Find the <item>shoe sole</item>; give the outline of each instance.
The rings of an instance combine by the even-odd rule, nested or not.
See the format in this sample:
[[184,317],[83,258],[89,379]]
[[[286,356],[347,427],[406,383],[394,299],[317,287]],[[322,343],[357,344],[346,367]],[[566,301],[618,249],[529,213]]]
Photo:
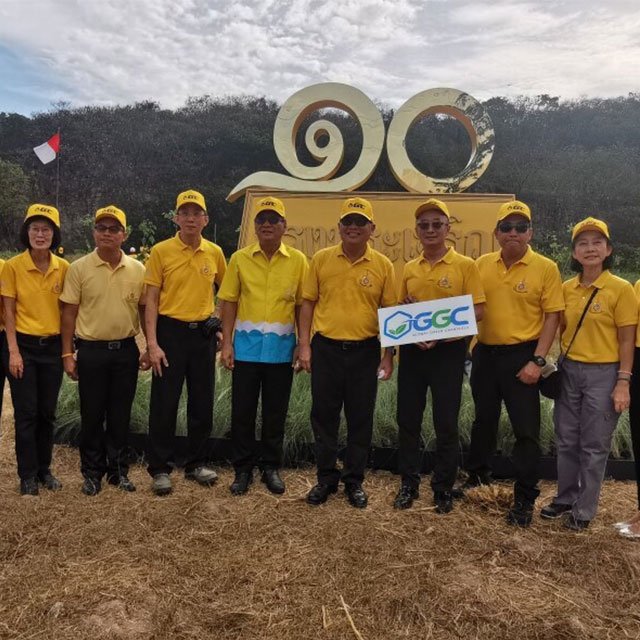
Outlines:
[[263,479],[261,479],[261,481],[271,493],[278,495],[284,494],[287,487],[277,488],[270,487],[267,481]]
[[153,488],[153,493],[158,496],[165,496],[171,493],[172,492],[172,488],[161,489],[157,489]]
[[218,478],[216,477],[210,480],[200,480],[192,476],[185,475],[185,479],[196,483],[202,486],[211,487],[217,483]]
[[399,510],[405,510],[411,508],[413,504],[412,502],[408,504],[396,504],[394,501],[393,508]]
[[329,495],[333,495],[333,494],[337,493],[337,486],[334,490],[330,491],[324,499],[318,501],[314,500],[310,500],[308,496],[305,499],[306,503],[312,506],[319,506],[327,502]]
[[558,515],[553,515],[545,514],[541,512],[539,516],[543,519],[550,520],[554,520],[561,519],[564,515],[570,511],[569,509],[568,511],[564,511],[557,514]]

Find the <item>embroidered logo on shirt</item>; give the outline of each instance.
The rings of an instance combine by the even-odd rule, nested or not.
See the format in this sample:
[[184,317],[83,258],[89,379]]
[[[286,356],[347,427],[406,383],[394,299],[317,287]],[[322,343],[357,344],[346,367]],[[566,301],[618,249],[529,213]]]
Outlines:
[[202,268],[202,274],[208,277],[212,275],[212,271],[209,265],[207,264],[205,264]]
[[514,290],[519,293],[525,293],[529,290],[528,289],[526,282],[523,279],[514,286]]
[[447,275],[444,275],[437,283],[438,287],[448,289],[452,286],[449,280]]
[[359,283],[362,286],[367,287],[371,287],[373,286],[369,278],[369,275],[367,270],[364,275],[360,278]]
[[59,282],[55,282],[52,288],[52,292],[56,294],[59,294],[61,291],[61,287]]
[[602,311],[602,307],[600,303],[596,300],[595,300],[591,306],[591,307],[590,311],[594,313],[601,313]]

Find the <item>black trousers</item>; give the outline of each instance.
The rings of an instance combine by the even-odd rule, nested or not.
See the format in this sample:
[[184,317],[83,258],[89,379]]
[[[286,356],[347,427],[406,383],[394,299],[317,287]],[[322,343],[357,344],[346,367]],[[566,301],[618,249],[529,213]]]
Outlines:
[[[250,471],[257,465],[262,469],[279,469],[282,465],[284,430],[292,383],[293,370],[290,363],[261,363],[241,361],[235,361],[232,377],[232,392],[231,437],[233,449],[233,465],[237,472]],[[258,403],[261,394],[262,416],[261,441],[256,441],[256,422]]]
[[[60,337],[41,338],[18,333],[17,340],[24,366],[23,378],[18,379],[8,374],[14,411],[15,425],[15,444],[19,479],[24,480],[43,476],[49,473],[52,459],[55,412],[63,374]],[[5,342],[3,353],[4,368],[8,372],[9,352]]]
[[119,477],[128,473],[127,448],[131,410],[137,387],[139,351],[134,338],[120,341],[121,349],[107,349],[107,343],[99,342],[78,341],[78,364],[81,423],[79,446],[82,475],[99,481],[103,475]]
[[[3,401],[5,378],[6,376],[4,359],[1,355],[5,348],[6,339],[6,335],[3,329],[0,333],[0,418],[2,414]],[[0,302],[1,305],[1,299]]]
[[633,370],[633,374],[630,389],[631,401],[629,411],[629,419],[635,467],[638,503],[638,507],[640,510],[640,348],[636,347],[635,352]]
[[185,471],[189,472],[205,463],[205,447],[213,426],[213,405],[215,378],[215,337],[204,337],[200,323],[185,323],[160,315],[157,324],[157,342],[165,353],[169,366],[163,368],[163,376],[153,376],[151,390],[148,447],[148,472],[153,476],[159,473],[170,473],[172,468],[169,463],[174,460],[174,440],[179,401],[185,381],[187,388],[187,448]]
[[312,398],[311,421],[314,434],[318,483],[336,486],[340,479],[340,472],[336,467],[338,448],[338,436],[341,411],[343,407],[347,424],[347,445],[341,480],[346,484],[362,483],[371,444],[374,412],[377,389],[377,371],[380,361],[380,345],[376,338],[357,343],[330,341],[317,333],[312,340],[312,363],[311,382]]
[[456,479],[459,453],[458,420],[466,350],[466,341],[462,339],[450,342],[440,342],[433,349],[423,351],[414,345],[401,345],[398,378],[397,419],[399,428],[398,467],[403,483],[416,489],[420,483],[420,436],[428,389],[431,389],[433,405],[433,420],[436,437],[436,460],[431,482],[433,491],[450,491]]
[[502,400],[505,404],[515,437],[515,443],[512,454],[516,474],[514,497],[516,501],[534,502],[539,494],[538,488],[540,451],[539,441],[540,427],[540,399],[537,385],[526,385],[516,378],[517,372],[532,358],[537,342],[532,341],[515,345],[495,346],[476,344],[472,358],[471,386],[475,407],[475,418],[472,428],[467,470],[472,473],[486,474],[490,472],[490,457],[495,453],[497,436]]

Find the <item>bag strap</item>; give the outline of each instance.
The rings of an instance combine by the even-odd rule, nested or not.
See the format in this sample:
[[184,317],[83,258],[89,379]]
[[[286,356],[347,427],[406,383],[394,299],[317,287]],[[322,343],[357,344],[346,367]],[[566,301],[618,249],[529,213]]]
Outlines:
[[579,331],[582,325],[587,312],[590,305],[593,299],[599,290],[598,288],[594,288],[594,289],[585,306],[578,322],[572,338],[564,354],[559,357],[559,360],[565,358],[574,342]]

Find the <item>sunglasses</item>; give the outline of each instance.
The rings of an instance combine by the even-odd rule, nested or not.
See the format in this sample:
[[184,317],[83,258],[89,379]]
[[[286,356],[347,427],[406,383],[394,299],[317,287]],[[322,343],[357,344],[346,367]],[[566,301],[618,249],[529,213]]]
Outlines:
[[529,230],[530,226],[528,222],[513,222],[503,221],[498,224],[498,230],[502,233],[508,233],[515,229],[516,232],[520,234],[526,233]]
[[272,225],[276,225],[284,219],[280,215],[274,212],[261,212],[256,216],[255,221],[256,224],[261,225],[268,223]]
[[363,227],[370,222],[367,218],[361,215],[357,214],[347,215],[340,220],[340,224],[343,226],[352,226]]
[[95,230],[100,233],[105,233],[107,232],[111,234],[117,234],[124,229],[119,225],[112,225],[96,224],[94,227]]
[[434,221],[430,222],[419,222],[415,224],[419,229],[424,230],[434,229],[435,231],[439,230],[448,223],[441,221]]

